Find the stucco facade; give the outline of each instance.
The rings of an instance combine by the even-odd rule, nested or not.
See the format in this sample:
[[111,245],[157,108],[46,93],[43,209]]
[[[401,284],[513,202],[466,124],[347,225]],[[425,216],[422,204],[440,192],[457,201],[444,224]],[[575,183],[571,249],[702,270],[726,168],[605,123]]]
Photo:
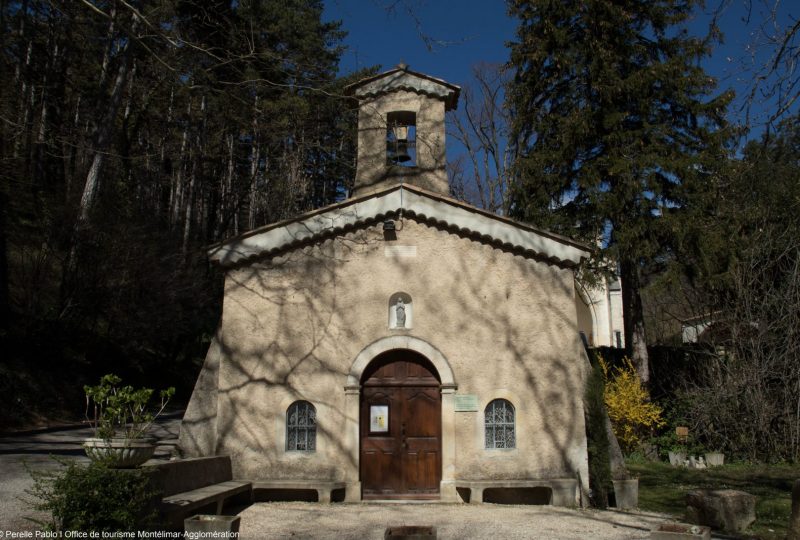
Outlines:
[[[252,480],[318,480],[346,482],[346,500],[361,499],[360,446],[363,440],[361,407],[365,372],[375,358],[389,351],[410,351],[424,358],[436,376],[441,397],[441,468],[440,499],[458,501],[457,480],[577,479],[583,493],[589,488],[583,401],[587,360],[578,334],[573,270],[587,249],[568,240],[491,215],[444,197],[435,172],[443,169],[444,112],[453,88],[431,89],[431,81],[419,83],[425,92],[409,93],[405,69],[401,72],[403,87],[391,89],[394,106],[436,111],[432,122],[425,113],[418,114],[418,139],[442,144],[429,168],[433,176],[419,175],[413,186],[374,173],[380,165],[359,167],[361,197],[232,240],[210,249],[211,258],[226,268],[222,319],[183,421],[179,442],[185,456],[230,454],[236,478]],[[512,448],[490,449],[486,446],[484,410],[495,399],[506,399],[515,409],[515,442]],[[287,409],[298,401],[308,402],[316,409],[316,444],[313,452],[287,450]],[[398,297],[403,299],[405,312],[400,323],[394,310]],[[478,401],[475,407],[456,407],[460,396]],[[372,107],[382,96],[368,95],[362,104]],[[365,145],[380,155],[385,142]]]
[[599,282],[593,285],[583,284],[578,285],[575,298],[578,317],[578,328],[586,337],[589,345],[595,347],[612,347],[625,348],[623,309],[621,289],[621,284],[619,279],[612,281],[604,277]]

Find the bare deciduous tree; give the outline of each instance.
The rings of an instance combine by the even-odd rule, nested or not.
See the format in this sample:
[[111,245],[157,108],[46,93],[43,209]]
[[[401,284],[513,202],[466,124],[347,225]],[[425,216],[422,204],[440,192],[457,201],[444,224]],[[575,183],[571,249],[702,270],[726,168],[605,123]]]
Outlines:
[[463,89],[462,96],[463,107],[448,114],[448,134],[464,147],[465,152],[460,162],[451,164],[451,179],[458,182],[455,191],[468,200],[489,211],[503,215],[508,213],[508,192],[510,169],[514,156],[514,146],[511,142],[509,130],[510,124],[509,112],[504,103],[504,91],[512,71],[503,65],[491,64],[479,64],[473,67],[474,83]]
[[800,241],[789,232],[769,228],[756,234],[751,245],[733,273],[733,292],[717,322],[716,352],[703,358],[702,379],[688,381],[687,396],[691,398],[690,416],[694,424],[704,435],[710,445],[736,452],[751,460],[800,460]]
[[712,29],[716,33],[718,20],[728,12],[742,5],[746,13],[740,22],[749,33],[749,39],[741,60],[741,75],[743,79],[749,81],[742,106],[745,117],[745,123],[748,127],[755,122],[772,125],[796,111],[800,96],[800,17],[791,11],[796,3],[777,0],[722,0],[712,14]]

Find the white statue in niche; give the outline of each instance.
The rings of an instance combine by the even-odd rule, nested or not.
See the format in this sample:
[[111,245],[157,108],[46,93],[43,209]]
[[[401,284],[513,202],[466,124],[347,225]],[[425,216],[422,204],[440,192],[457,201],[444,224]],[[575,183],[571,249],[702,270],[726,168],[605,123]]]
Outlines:
[[396,327],[401,328],[405,327],[406,315],[405,310],[405,306],[402,298],[398,298],[395,308],[396,312]]

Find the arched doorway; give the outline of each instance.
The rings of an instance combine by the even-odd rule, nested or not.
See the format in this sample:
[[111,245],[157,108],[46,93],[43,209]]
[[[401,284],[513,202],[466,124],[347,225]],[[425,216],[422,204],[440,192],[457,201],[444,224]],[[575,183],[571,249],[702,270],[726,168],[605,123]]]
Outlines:
[[391,350],[378,355],[366,368],[361,378],[360,429],[360,473],[363,499],[438,499],[442,476],[442,402],[440,377],[432,363],[420,354],[410,350]]

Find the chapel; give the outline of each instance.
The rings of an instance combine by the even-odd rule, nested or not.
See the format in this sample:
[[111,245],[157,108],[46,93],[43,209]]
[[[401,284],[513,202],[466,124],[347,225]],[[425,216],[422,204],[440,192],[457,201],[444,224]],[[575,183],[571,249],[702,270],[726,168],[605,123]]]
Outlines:
[[254,482],[254,488],[307,488],[348,501],[408,499],[478,502],[537,491],[552,505],[585,505],[588,488],[587,444],[583,400],[589,363],[579,334],[574,271],[589,249],[581,243],[476,208],[450,197],[446,171],[445,113],[457,107],[460,87],[402,65],[354,84],[346,89],[359,105],[357,169],[352,195],[339,203],[245,233],[209,248],[209,257],[225,271],[222,317],[182,422],[179,445],[185,457],[230,455],[235,478]]

